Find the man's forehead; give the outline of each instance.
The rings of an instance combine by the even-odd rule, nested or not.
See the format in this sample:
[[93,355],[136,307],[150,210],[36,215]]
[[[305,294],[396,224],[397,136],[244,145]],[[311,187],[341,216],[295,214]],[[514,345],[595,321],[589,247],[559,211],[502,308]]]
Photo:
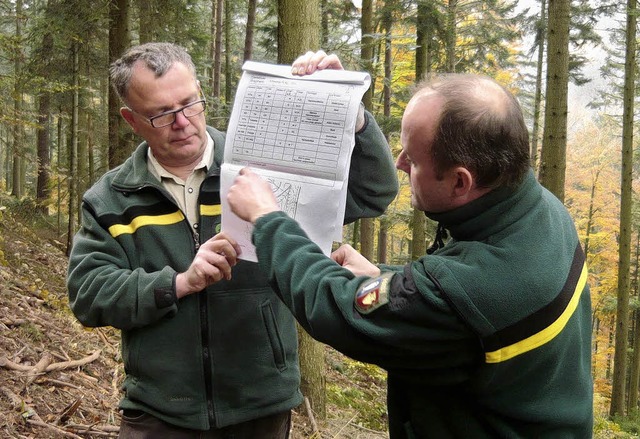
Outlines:
[[440,110],[442,101],[442,97],[435,91],[431,89],[423,89],[416,93],[411,99],[407,105],[403,118],[403,125],[418,121],[419,124],[423,124],[425,120],[436,117]]
[[162,76],[158,76],[143,63],[134,65],[134,71],[127,90],[127,99],[142,99],[146,100],[153,96],[162,101],[168,99],[173,100],[191,99],[199,93],[199,86],[197,80],[193,76],[188,68],[182,64],[178,63],[174,63]]

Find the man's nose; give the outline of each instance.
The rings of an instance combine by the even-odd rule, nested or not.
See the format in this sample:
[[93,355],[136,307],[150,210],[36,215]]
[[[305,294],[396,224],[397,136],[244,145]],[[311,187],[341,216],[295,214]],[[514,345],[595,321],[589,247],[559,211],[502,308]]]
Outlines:
[[409,172],[407,167],[406,164],[406,159],[405,161],[402,155],[399,155],[397,159],[395,165],[396,169],[403,171],[407,173]]
[[181,127],[187,126],[190,122],[189,120],[184,114],[183,110],[176,112],[175,114],[175,118],[174,125],[177,125]]

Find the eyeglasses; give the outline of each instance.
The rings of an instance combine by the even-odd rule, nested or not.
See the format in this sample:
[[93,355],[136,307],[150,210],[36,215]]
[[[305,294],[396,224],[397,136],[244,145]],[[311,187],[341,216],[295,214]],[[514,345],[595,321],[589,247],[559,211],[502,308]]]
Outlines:
[[157,128],[161,128],[171,125],[176,122],[177,113],[181,112],[187,119],[198,115],[204,112],[206,108],[206,99],[201,99],[188,104],[178,109],[165,112],[149,118],[130,108],[129,110],[139,115],[149,122],[152,127]]

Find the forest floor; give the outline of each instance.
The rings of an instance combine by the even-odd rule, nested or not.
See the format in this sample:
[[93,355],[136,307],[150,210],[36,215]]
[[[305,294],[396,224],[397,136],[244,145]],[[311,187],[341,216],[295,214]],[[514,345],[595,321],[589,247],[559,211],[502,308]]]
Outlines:
[[[69,311],[65,283],[67,260],[63,243],[58,240],[55,226],[40,219],[35,225],[33,211],[29,206],[4,206],[0,198],[0,438],[94,438],[117,437],[120,416],[117,410],[123,373],[118,331],[111,327],[91,329],[83,328]],[[356,362],[327,347],[326,376],[328,400],[326,420],[315,419],[304,408],[294,409],[291,439],[358,438],[387,438],[385,404],[385,375],[378,368]]]

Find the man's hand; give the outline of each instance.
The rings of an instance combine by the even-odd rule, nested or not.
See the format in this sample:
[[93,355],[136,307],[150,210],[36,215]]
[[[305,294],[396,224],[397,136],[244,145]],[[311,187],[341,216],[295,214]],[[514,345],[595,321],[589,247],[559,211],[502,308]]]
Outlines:
[[[320,50],[316,52],[310,51],[296,59],[292,65],[292,74],[302,76],[314,73],[319,70],[329,69],[338,70],[342,70],[344,69],[338,56],[334,54],[327,55],[324,51]],[[355,127],[355,132],[357,133],[361,131],[365,124],[364,106],[361,105],[358,111]]]
[[176,296],[180,298],[187,295],[201,291],[208,286],[223,279],[231,280],[231,269],[237,262],[237,258],[241,250],[236,241],[224,234],[224,232],[216,235],[200,246],[193,261],[187,271],[183,273],[179,273],[176,278]]
[[347,244],[344,244],[331,254],[331,258],[343,267],[348,269],[357,276],[363,276],[376,277],[380,275],[380,269],[376,266],[368,261],[365,257],[358,253],[354,248]]
[[303,55],[302,55],[295,60],[292,65],[292,74],[301,76],[313,73],[318,70],[330,69],[339,70],[343,70],[343,67],[337,55],[333,54],[327,55],[324,51],[320,50],[315,52],[310,51]]
[[232,211],[240,218],[246,221],[253,223],[260,217],[268,213],[280,210],[270,184],[248,168],[248,167],[241,169],[233,184],[229,190],[227,198]]

